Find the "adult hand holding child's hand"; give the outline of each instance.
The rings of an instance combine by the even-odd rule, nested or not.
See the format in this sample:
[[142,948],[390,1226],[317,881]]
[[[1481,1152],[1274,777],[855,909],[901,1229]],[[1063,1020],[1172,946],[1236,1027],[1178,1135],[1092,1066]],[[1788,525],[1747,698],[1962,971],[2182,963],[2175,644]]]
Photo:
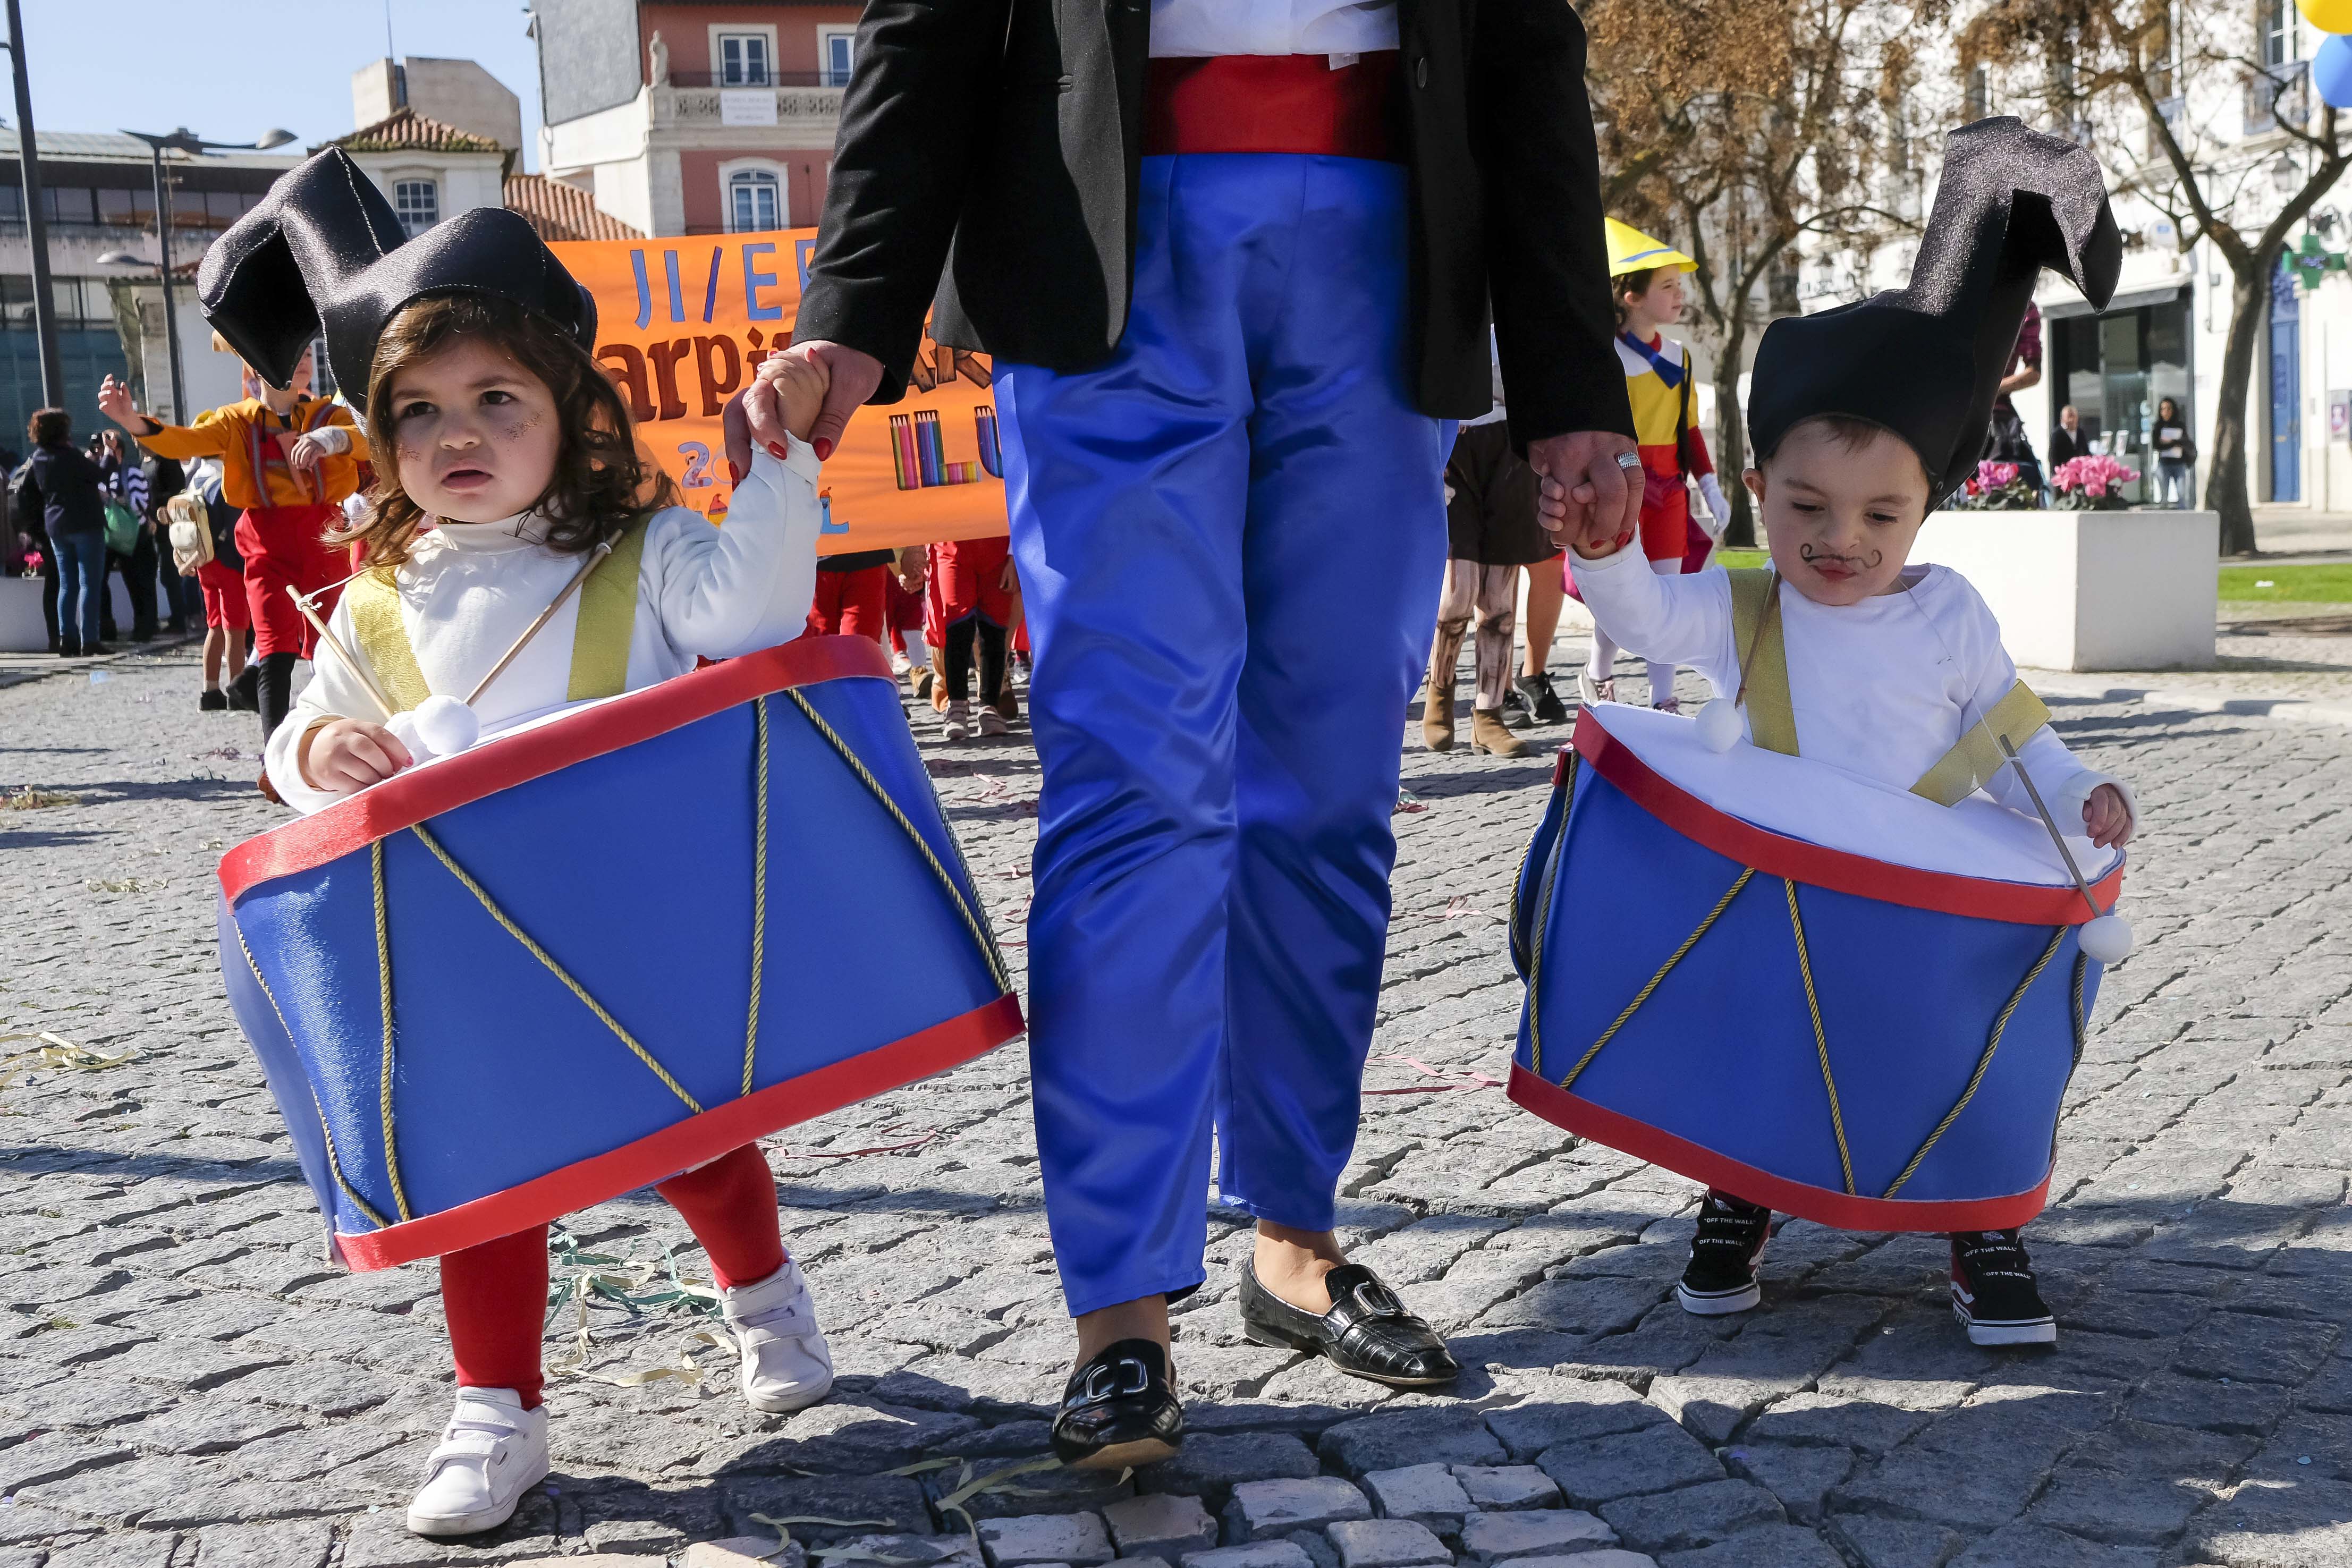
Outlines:
[[391,730],[376,724],[339,717],[317,727],[304,737],[297,757],[301,777],[314,788],[339,793],[353,792],[387,779],[413,765],[413,756]]
[[1633,440],[1619,434],[1604,432],[1574,432],[1530,443],[1527,460],[1538,476],[1538,519],[1555,540],[1590,559],[1611,554],[1638,526],[1643,490],[1635,470],[1620,465],[1619,454],[1636,452]]
[[[760,362],[750,385],[727,404],[721,419],[725,445],[733,477],[738,482],[749,471],[754,442],[780,459],[785,455],[784,434],[807,442],[825,403],[830,375],[824,363],[795,349],[770,355]],[[819,450],[820,462],[828,454]]]

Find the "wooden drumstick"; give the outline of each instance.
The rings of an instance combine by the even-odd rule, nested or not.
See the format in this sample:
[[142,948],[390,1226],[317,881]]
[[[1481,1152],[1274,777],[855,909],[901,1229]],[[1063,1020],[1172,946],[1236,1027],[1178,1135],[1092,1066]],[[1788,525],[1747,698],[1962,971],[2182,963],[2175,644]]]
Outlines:
[[609,540],[595,545],[586,560],[551,603],[540,613],[472,690],[466,700],[469,708],[581,586],[614,547]]
[[389,698],[377,685],[372,675],[340,642],[326,623],[318,614],[312,603],[295,585],[288,584],[287,591],[299,611],[314,629],[321,643],[331,651],[378,708],[384,723],[390,724],[396,711]]
[[2095,919],[2109,914],[2098,905],[2068,846],[2062,832],[2040,795],[2038,789],[2007,736],[1994,731],[1993,737],[2023,784],[2038,815],[2048,831],[2079,893]]

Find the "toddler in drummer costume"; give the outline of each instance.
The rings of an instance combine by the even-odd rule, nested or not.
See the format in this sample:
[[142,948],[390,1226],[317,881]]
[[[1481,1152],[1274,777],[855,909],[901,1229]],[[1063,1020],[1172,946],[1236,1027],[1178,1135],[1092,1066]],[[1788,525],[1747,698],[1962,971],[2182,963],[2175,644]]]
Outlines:
[[[268,774],[288,803],[315,811],[417,764],[419,747],[386,724],[376,693],[428,690],[434,704],[463,693],[482,729],[497,729],[566,706],[583,649],[635,689],[795,637],[810,612],[820,519],[817,459],[801,439],[821,406],[824,372],[802,358],[768,357],[728,411],[729,451],[738,484],[724,529],[676,502],[668,482],[647,471],[633,443],[628,409],[590,355],[594,306],[521,221],[496,209],[467,213],[404,245],[381,195],[331,151],[283,180],[268,204],[287,232],[343,385],[364,385],[380,475],[366,517],[336,540],[359,543],[371,565],[336,604],[314,677],[268,747]],[[442,1291],[458,1382],[455,1411],[407,1516],[410,1530],[433,1537],[471,1533],[502,1524],[550,1466],[540,1348],[550,1280],[546,1227],[541,1226],[443,1257]],[[706,1249],[740,1358],[740,1388],[755,1409],[782,1414],[818,1402],[831,1390],[834,1370],[805,1281],[782,1244],[773,1177],[756,1145],[746,1145],[658,1185]],[[239,294],[232,277],[215,323],[252,340],[278,331],[282,303]],[[791,435],[754,455],[745,435],[745,401]],[[459,751],[473,738],[427,721],[423,738]],[[618,593],[593,585],[611,572],[634,586]],[[249,265],[265,275],[271,262],[266,239]]]
[[[1775,321],[1759,350],[1749,413],[1758,465],[1745,475],[1769,537],[1770,572],[1659,578],[1609,523],[1588,523],[1573,539],[1576,578],[1597,621],[1638,655],[1694,665],[1719,695],[1700,721],[1709,745],[1727,749],[1745,728],[1757,743],[1820,763],[1923,795],[1967,736],[1981,729],[2011,743],[2056,821],[2104,848],[2127,842],[2136,821],[2128,788],[2076,762],[2016,673],[1990,610],[1958,573],[1906,559],[1927,512],[1975,468],[2001,361],[2023,310],[2042,265],[2062,268],[2098,304],[2114,286],[2119,246],[2095,163],[2077,147],[2025,131],[2015,120],[1986,120],[1954,134],[1932,219],[1908,289],[1817,316]],[[2057,1333],[2015,1229],[1953,1234],[1950,1284],[1956,1314],[1978,1344],[2051,1343]],[[1719,1189],[1709,1190],[1677,1300],[1699,1316],[1745,1312],[1761,1299],[1755,1268],[1770,1232],[1770,1210]],[[1980,788],[2000,803],[2032,814],[2035,806],[2012,767],[1960,779],[1945,804]],[[1776,620],[1786,674],[1786,703],[1769,712],[1756,673]]]

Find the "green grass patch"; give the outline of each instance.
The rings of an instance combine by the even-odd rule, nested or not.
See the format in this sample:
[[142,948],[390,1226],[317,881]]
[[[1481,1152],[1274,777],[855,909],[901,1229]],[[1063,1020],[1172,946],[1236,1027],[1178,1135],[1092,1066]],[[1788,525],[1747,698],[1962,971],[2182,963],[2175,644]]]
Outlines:
[[2251,601],[2352,602],[2352,563],[2263,567],[2223,566],[2220,572],[2220,599],[2226,601]]
[[1750,569],[1765,566],[1769,560],[1768,552],[1760,549],[1721,549],[1716,552],[1714,559],[1727,570]]

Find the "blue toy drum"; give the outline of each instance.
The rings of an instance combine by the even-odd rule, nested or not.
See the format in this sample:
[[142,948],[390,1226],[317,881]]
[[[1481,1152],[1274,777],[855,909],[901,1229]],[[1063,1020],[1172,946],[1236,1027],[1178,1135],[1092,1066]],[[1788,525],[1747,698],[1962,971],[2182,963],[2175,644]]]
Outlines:
[[[1515,895],[1512,950],[1528,988],[1509,1092],[1515,1102],[1559,1126],[1780,1211],[1845,1228],[1926,1232],[2014,1228],[2045,1205],[2060,1102],[2079,1056],[2101,967],[2079,950],[2076,928],[2092,918],[2042,824],[1978,795],[1949,808],[1829,767],[1742,744],[1718,755],[1702,745],[1690,720],[1612,704],[1581,711]],[[2123,858],[2075,838],[2071,844],[2103,907],[2113,907]]]
[[967,1061],[1021,1032],[1022,1016],[979,902],[908,729],[886,658],[870,640],[807,638],[535,723],[411,771],[237,847],[222,860],[219,928],[227,994],[262,1067],[343,1260],[365,1270],[463,1249],[656,1182],[760,1136]]

